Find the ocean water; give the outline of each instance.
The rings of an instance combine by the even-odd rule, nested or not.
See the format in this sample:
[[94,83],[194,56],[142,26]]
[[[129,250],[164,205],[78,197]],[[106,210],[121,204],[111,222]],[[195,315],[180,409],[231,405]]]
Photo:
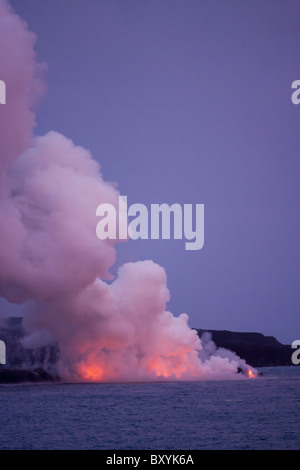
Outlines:
[[267,368],[259,369],[265,374],[257,379],[230,381],[100,384],[38,384],[0,385],[1,420],[0,449],[76,449],[135,450],[260,449],[300,449],[300,366]]

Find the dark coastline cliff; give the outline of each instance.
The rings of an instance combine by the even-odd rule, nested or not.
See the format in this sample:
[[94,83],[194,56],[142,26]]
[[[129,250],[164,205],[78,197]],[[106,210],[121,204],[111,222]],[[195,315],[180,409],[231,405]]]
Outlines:
[[[25,335],[21,318],[11,318],[0,325],[0,340],[4,341],[6,345],[6,365],[0,365],[0,383],[44,382],[55,381],[59,381],[59,377],[55,374],[55,366],[58,356],[58,351],[54,346],[47,347],[43,347],[32,350],[24,347],[22,343],[22,339]],[[235,332],[223,330],[210,330],[196,329],[198,335],[201,338],[203,334],[208,332],[216,346],[230,350],[246,361],[250,366],[257,367],[282,366],[292,366],[291,360],[292,350],[290,345],[283,345],[276,338],[259,333],[253,332]]]
[[237,354],[240,358],[245,359],[248,364],[254,367],[289,366],[292,365],[291,356],[293,351],[290,345],[285,345],[279,342],[275,337],[269,336],[264,336],[263,334],[255,332],[235,332],[223,330],[208,330],[196,329],[197,333],[200,338],[204,333],[209,332],[213,341],[217,347],[221,347],[232,351]]
[[2,321],[0,325],[0,340],[4,341],[6,348],[6,365],[0,365],[0,383],[10,384],[11,383],[40,382],[58,381],[59,379],[55,371],[55,366],[58,356],[58,351],[54,346],[36,348],[35,350],[25,347],[22,343],[25,333],[22,323],[22,319],[13,317]]

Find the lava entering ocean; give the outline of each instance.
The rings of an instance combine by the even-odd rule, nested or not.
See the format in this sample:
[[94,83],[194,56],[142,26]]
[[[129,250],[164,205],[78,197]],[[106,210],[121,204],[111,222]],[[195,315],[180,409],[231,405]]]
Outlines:
[[116,260],[115,240],[99,240],[96,235],[96,208],[103,203],[113,204],[118,211],[119,193],[115,186],[104,181],[99,166],[89,152],[53,130],[40,138],[33,135],[35,116],[31,108],[44,90],[43,81],[40,77],[41,67],[37,62],[34,51],[35,37],[27,28],[26,24],[13,12],[7,1],[0,0],[0,51],[1,77],[7,85],[6,105],[1,105],[0,124],[0,220],[1,234],[0,257],[0,295],[13,304],[24,304],[23,324],[27,333],[24,344],[31,348],[57,343],[59,351],[58,373],[61,378],[68,381],[165,380],[195,380],[213,378],[237,378],[243,374],[237,374],[238,369],[247,370],[246,363],[231,352],[215,348],[212,344],[203,345],[196,332],[188,327],[188,315],[173,316],[166,308],[169,297],[166,274],[163,268],[149,260],[126,264],[119,269],[118,277],[110,284],[106,283],[110,277],[109,270]]

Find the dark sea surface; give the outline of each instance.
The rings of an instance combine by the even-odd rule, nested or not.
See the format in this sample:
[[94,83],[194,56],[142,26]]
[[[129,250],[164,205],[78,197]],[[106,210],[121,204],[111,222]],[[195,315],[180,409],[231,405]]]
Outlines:
[[258,449],[300,449],[300,366],[260,368],[264,375],[256,379],[227,381],[101,384],[36,384],[0,385],[1,420],[0,449],[76,449],[135,450]]

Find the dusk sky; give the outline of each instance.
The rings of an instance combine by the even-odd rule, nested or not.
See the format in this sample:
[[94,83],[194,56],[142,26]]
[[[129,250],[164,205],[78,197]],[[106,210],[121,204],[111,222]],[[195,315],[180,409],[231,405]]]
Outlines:
[[152,259],[166,270],[171,299],[168,308],[176,316],[183,312],[189,314],[189,325],[196,328],[241,331],[257,331],[288,344],[300,337],[300,220],[300,164],[299,151],[300,107],[291,102],[291,83],[300,78],[299,48],[300,44],[300,5],[299,1],[235,0],[71,0],[25,0],[12,0],[11,5],[37,36],[36,49],[39,61],[48,65],[45,75],[47,90],[37,109],[35,135],[43,135],[51,130],[57,131],[89,150],[101,166],[104,180],[116,182],[120,194],[128,196],[128,204],[143,203],[148,207],[154,203],[205,204],[205,240],[203,250],[185,251],[184,240],[132,240],[117,247],[117,261],[111,272],[115,274],[118,267],[129,261]]

